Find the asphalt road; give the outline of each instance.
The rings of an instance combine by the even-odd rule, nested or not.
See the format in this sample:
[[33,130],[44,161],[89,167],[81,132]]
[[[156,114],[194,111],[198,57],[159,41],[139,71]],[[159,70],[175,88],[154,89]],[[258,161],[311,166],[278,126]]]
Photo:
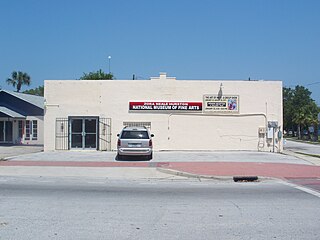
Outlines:
[[93,178],[80,179],[70,178],[64,178],[0,177],[0,239],[78,239],[199,239],[320,239],[320,198],[276,181],[267,181],[252,183],[241,183],[191,180],[147,180],[131,181],[109,180]]

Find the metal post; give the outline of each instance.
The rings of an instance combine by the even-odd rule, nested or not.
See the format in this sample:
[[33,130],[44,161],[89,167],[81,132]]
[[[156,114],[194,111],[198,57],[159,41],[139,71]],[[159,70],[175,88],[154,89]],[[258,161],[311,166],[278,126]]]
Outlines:
[[108,56],[108,61],[109,59],[108,63],[109,61],[109,74],[111,74],[111,56]]
[[273,154],[275,151],[275,129],[273,126]]

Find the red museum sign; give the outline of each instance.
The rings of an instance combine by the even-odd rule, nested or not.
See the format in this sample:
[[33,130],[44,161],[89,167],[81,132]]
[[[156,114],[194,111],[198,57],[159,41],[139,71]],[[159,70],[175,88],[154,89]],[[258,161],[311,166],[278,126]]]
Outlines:
[[140,110],[147,111],[202,111],[202,102],[158,102],[150,101],[140,102],[130,101],[129,104],[129,110],[134,111],[142,111]]

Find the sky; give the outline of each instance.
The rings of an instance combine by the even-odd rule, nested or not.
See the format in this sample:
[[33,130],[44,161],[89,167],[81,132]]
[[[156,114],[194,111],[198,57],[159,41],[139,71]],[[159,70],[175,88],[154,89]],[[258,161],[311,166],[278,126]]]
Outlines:
[[23,71],[31,75],[31,87],[22,86],[22,90],[38,87],[47,79],[79,79],[83,74],[101,69],[106,72],[111,71],[117,79],[132,79],[133,74],[139,79],[148,79],[159,75],[159,72],[165,72],[170,76],[185,80],[191,79],[234,80],[282,80],[285,87],[306,86],[312,93],[312,97],[320,106],[320,1],[316,0],[167,0],[156,1],[142,0],[15,0],[0,0],[0,85],[2,89],[14,90],[5,80],[11,76],[12,71]]

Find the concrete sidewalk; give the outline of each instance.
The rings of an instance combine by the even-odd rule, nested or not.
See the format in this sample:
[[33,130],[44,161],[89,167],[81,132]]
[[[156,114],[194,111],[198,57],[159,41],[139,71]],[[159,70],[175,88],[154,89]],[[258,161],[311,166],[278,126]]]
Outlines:
[[284,145],[284,149],[283,153],[292,156],[308,161],[316,165],[320,166],[320,145],[312,143],[307,143],[300,141],[293,141],[288,139],[287,141],[286,139],[286,144]]
[[169,178],[173,176],[188,177],[203,177],[210,178],[229,179],[235,176],[253,176],[277,178],[283,179],[288,178],[320,178],[320,166],[315,166],[312,162],[292,156],[282,154],[263,152],[233,151],[235,152],[195,152],[189,151],[155,152],[153,161],[115,161],[116,152],[80,151],[55,151],[53,152],[41,152],[10,157],[5,161],[0,161],[0,176],[26,176],[30,175],[35,176],[64,176],[91,177],[134,178]]

